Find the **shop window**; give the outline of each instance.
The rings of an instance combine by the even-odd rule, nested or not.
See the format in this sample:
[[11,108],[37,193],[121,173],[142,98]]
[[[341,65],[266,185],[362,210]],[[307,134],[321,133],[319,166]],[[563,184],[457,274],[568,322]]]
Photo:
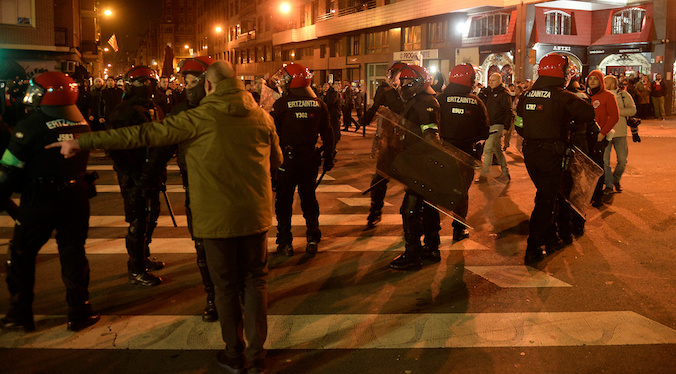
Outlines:
[[558,35],[571,35],[571,16],[565,12],[559,11],[551,11],[545,12],[546,32],[547,34]]
[[447,42],[448,36],[448,21],[441,21],[428,24],[428,48],[441,48],[445,47]]
[[422,30],[421,32],[422,26],[412,26],[410,27],[406,27],[402,28],[402,49],[406,51],[412,50],[416,50],[421,49],[421,36]]
[[509,14],[501,14],[490,14],[472,19],[470,27],[469,37],[481,37],[499,35],[503,35],[507,33],[509,24],[510,16]]
[[627,8],[613,14],[613,19],[612,34],[621,34],[641,32],[645,18],[646,9],[638,8]]
[[365,54],[372,54],[385,53],[389,52],[389,30],[384,31],[376,32],[366,34],[366,47]]

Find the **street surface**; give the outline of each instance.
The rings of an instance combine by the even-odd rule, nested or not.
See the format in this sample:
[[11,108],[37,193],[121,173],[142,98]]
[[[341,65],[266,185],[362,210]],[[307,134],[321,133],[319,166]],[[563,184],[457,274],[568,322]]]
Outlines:
[[[318,190],[322,239],[317,256],[306,256],[304,222],[298,201],[294,201],[294,258],[275,255],[275,228],[269,232],[269,331],[267,343],[269,373],[316,374],[545,373],[676,373],[676,196],[674,185],[676,178],[676,120],[644,121],[640,128],[642,143],[630,143],[629,162],[622,182],[623,192],[615,194],[613,203],[598,209],[589,207],[585,235],[533,268],[523,265],[528,223],[535,192],[515,144],[506,152],[512,179],[502,193],[491,202],[474,185],[470,193],[470,239],[451,244],[451,219],[442,218],[442,261],[414,272],[390,271],[388,263],[404,250],[399,210],[404,188],[396,182],[390,182],[382,222],[373,230],[364,229],[370,200],[360,192],[368,189],[375,164],[369,157],[374,131],[371,125],[366,133],[342,132],[336,166],[323,180]],[[165,280],[159,287],[145,288],[127,283],[124,216],[121,197],[110,161],[100,152],[93,152],[89,169],[99,171],[98,196],[93,198],[87,251],[91,269],[91,303],[102,316],[100,323],[76,334],[65,330],[67,306],[53,238],[38,255],[34,309],[38,329],[32,333],[0,331],[0,373],[221,373],[215,361],[216,351],[223,348],[219,324],[200,321],[205,297],[185,219],[184,194],[175,160],[169,166],[168,193],[180,227],[174,229],[165,204],[150,248],[153,256],[167,263],[166,269],[154,273]],[[13,221],[5,215],[0,216],[1,262],[12,234]],[[0,288],[0,313],[7,311],[9,297],[4,281]]]

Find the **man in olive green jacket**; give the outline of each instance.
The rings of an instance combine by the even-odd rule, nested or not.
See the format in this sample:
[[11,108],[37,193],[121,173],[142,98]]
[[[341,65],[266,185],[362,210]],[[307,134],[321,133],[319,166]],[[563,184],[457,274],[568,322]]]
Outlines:
[[[280,166],[283,158],[273,120],[255,101],[235,75],[234,67],[226,61],[217,61],[208,67],[205,85],[207,95],[196,108],[168,117],[161,122],[152,122],[115,130],[84,134],[76,140],[54,143],[48,147],[62,146],[61,153],[70,158],[80,149],[130,149],[146,146],[161,146],[175,144],[184,147],[190,186],[189,194],[195,237],[204,239],[208,265],[215,285],[216,299],[226,350],[218,353],[218,363],[235,373],[243,371],[248,361],[249,373],[263,372],[264,366],[264,344],[267,334],[267,233],[272,223],[272,204],[271,171]],[[242,322],[249,345],[246,349],[238,329]],[[244,314],[240,307],[240,296],[243,292]]]

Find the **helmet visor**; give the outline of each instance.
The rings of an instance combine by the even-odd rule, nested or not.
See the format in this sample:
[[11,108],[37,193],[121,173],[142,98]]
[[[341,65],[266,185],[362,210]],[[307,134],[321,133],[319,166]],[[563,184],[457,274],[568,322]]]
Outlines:
[[36,84],[31,80],[30,84],[23,99],[23,104],[31,106],[38,106],[44,95],[45,91],[42,87]]

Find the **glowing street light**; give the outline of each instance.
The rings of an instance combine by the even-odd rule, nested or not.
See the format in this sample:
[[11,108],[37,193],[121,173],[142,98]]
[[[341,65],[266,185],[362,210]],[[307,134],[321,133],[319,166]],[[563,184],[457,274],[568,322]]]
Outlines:
[[219,26],[218,25],[215,29],[215,30],[217,33],[221,33],[222,32],[222,28]]
[[108,52],[110,49],[107,47],[106,46],[103,50],[106,52]]
[[112,11],[110,9],[106,9],[104,12],[104,15],[109,17],[110,16],[112,15]]
[[289,14],[291,10],[291,8],[290,4],[285,2],[280,5],[280,11],[284,14]]
[[185,50],[186,49],[189,49],[189,45],[185,44],[187,45],[184,45]]

